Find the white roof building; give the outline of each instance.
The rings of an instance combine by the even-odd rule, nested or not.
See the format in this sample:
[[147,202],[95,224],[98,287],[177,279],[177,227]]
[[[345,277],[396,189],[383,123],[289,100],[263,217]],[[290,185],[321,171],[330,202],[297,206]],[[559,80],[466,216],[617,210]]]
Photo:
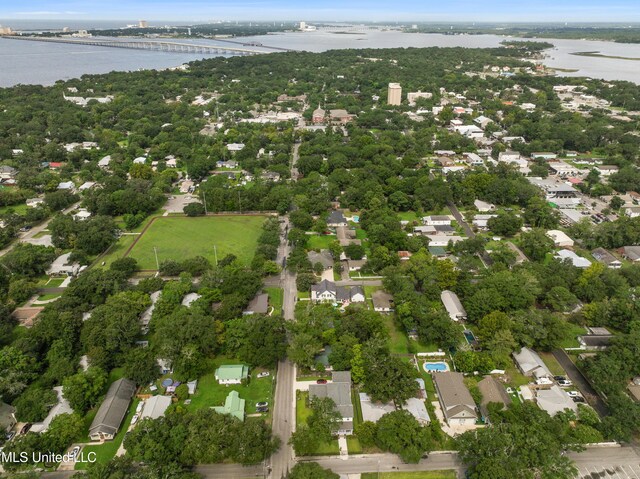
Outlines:
[[430,423],[430,419],[425,403],[423,399],[415,398],[409,398],[406,402],[403,408],[412,414],[417,421],[422,425],[427,425]]
[[99,160],[98,162],[98,166],[101,168],[107,168],[109,165],[111,161],[111,157],[112,156],[108,155]]
[[474,206],[481,212],[487,212],[495,210],[495,205],[492,204],[481,200],[475,200],[474,202]]
[[459,299],[455,293],[448,290],[444,290],[441,294],[441,300],[450,317],[454,321],[458,321],[467,319],[467,314]]
[[387,413],[395,411],[396,409],[392,402],[386,403],[373,402],[369,396],[365,393],[359,393],[363,421],[369,421],[377,423],[380,418]]
[[459,236],[437,235],[426,235],[429,239],[429,246],[439,246],[446,247],[450,242],[454,244],[464,240],[464,238]]
[[551,373],[543,361],[537,353],[529,348],[524,347],[517,353],[513,352],[513,356],[516,363],[521,372],[526,376],[533,376],[537,378],[551,376]]
[[172,403],[172,398],[169,396],[160,395],[156,396],[153,396],[146,400],[142,411],[140,415],[140,419],[150,418],[151,419],[157,419],[164,416],[165,412]]
[[553,240],[556,247],[574,247],[574,241],[567,234],[562,231],[558,230],[548,230],[546,233],[547,236]]
[[47,275],[60,275],[64,274],[69,275],[74,275],[79,272],[81,267],[78,263],[74,263],[68,264],[71,253],[67,253],[62,255],[55,259],[51,265],[47,270]]
[[548,389],[537,389],[536,400],[539,407],[547,412],[550,416],[554,416],[558,413],[568,409],[577,413],[578,410],[577,405],[566,392],[557,385],[553,385]]
[[566,259],[570,260],[575,267],[580,268],[588,268],[592,264],[591,261],[578,255],[574,252],[569,250],[565,249],[558,251],[554,257],[562,261]]

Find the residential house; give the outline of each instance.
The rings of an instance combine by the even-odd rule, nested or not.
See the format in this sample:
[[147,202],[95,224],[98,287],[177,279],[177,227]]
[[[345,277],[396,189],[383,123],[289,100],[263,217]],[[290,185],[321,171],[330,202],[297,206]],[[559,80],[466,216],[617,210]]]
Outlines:
[[365,300],[364,289],[360,286],[337,286],[333,281],[324,280],[319,283],[311,287],[311,300],[315,302],[327,302],[340,303],[344,305],[356,302],[364,302]]
[[474,200],[474,205],[479,212],[484,213],[495,210],[495,205],[492,204],[481,200]]
[[453,235],[456,231],[454,227],[450,225],[435,225],[434,228],[436,231],[436,235]]
[[165,166],[168,168],[177,168],[177,160],[174,156],[170,155],[165,158]]
[[553,416],[568,409],[576,413],[578,412],[577,405],[565,391],[557,385],[552,385],[549,389],[540,389],[536,390],[536,401],[539,407],[547,412],[551,416]]
[[623,253],[622,253],[624,258],[632,262],[637,263],[635,262],[640,262],[640,246],[626,246],[622,248]]
[[245,381],[248,377],[249,367],[245,365],[240,364],[238,365],[223,365],[216,369],[215,374],[215,379],[221,384],[227,385],[232,384],[241,384],[244,379]]
[[219,168],[225,168],[234,169],[238,168],[238,162],[237,162],[233,160],[226,160],[224,161],[217,161],[216,163],[216,167]]
[[148,398],[145,402],[142,411],[140,414],[140,419],[157,419],[164,416],[165,412],[171,404],[172,400],[171,396],[158,395]]
[[553,160],[557,158],[557,154],[552,152],[535,152],[531,153],[531,159],[536,159]]
[[407,99],[409,106],[415,106],[418,99],[431,99],[433,96],[433,94],[429,92],[423,92],[420,91],[416,92],[408,92],[407,95]]
[[478,388],[481,394],[482,398],[480,405],[480,411],[485,422],[488,422],[489,415],[488,404],[493,403],[502,404],[501,409],[506,409],[512,402],[503,385],[495,378],[492,376],[488,375],[478,382]]
[[14,178],[16,177],[18,170],[10,166],[2,165],[4,166],[0,166],[0,180],[16,179]]
[[372,295],[372,301],[376,312],[386,313],[394,311],[393,304],[393,296],[390,294],[382,290],[376,290]]
[[562,231],[558,230],[547,230],[546,235],[553,240],[554,246],[563,248],[572,247],[574,246],[574,241],[567,234]]
[[609,346],[613,336],[605,327],[588,327],[588,334],[584,335],[578,336],[578,340],[583,349],[590,350],[601,350],[605,349]]
[[34,208],[44,204],[44,198],[38,198],[31,198],[26,200],[26,204],[28,207],[32,207]]
[[8,432],[14,427],[17,422],[15,415],[16,409],[12,406],[0,401],[0,432]]
[[520,153],[515,151],[507,150],[508,151],[500,152],[498,157],[498,161],[503,162],[511,163],[513,162],[517,162],[521,161],[521,157]]
[[629,217],[632,218],[636,218],[640,217],[640,207],[633,206],[631,207],[623,207],[624,214]]
[[63,394],[63,386],[58,386],[53,388],[54,391],[57,397],[57,402],[49,411],[43,422],[33,423],[30,431],[36,433],[43,433],[48,430],[52,421],[58,416],[64,414],[73,414],[73,409],[68,401]]
[[99,441],[112,440],[115,436],[126,414],[131,400],[136,390],[136,386],[134,382],[126,378],[122,378],[112,383],[108,390],[105,398],[100,406],[94,419],[89,429],[89,437],[94,441]]
[[478,229],[482,229],[484,230],[488,229],[488,222],[490,219],[499,216],[496,214],[477,214],[472,221],[472,224],[478,228]]
[[220,414],[230,415],[236,418],[243,422],[245,418],[245,399],[241,399],[238,392],[234,390],[229,393],[225,400],[224,406],[216,406],[212,408],[215,411]]
[[428,226],[447,225],[451,225],[451,218],[446,215],[432,215],[430,216],[426,216],[422,218],[424,225]]
[[566,249],[562,249],[557,252],[553,257],[561,261],[568,260],[572,263],[574,267],[581,268],[587,268],[591,265],[591,261],[578,255],[574,252]]
[[96,185],[96,182],[88,181],[86,182],[85,182],[77,189],[81,192],[88,190],[92,188]]
[[280,180],[281,177],[279,173],[274,172],[270,171],[265,171],[260,176],[262,180],[276,182]]
[[392,402],[384,403],[372,401],[370,397],[365,393],[359,393],[360,403],[363,421],[368,421],[377,423],[381,417],[390,412],[396,411],[396,408]]
[[340,413],[342,420],[337,432],[338,435],[349,435],[353,434],[354,410],[351,397],[351,373],[348,371],[334,371],[332,374],[332,381],[325,384],[313,384],[309,385],[309,398],[331,398],[334,402],[336,406],[336,410]]
[[81,207],[76,213],[72,215],[73,219],[77,221],[84,221],[91,217],[91,213],[85,209]]
[[231,152],[237,152],[242,150],[245,146],[245,144],[241,143],[232,143],[227,145],[227,150]]
[[436,246],[447,247],[450,242],[454,244],[465,239],[459,236],[439,235],[426,235],[429,239],[429,246]]
[[355,271],[359,271],[364,267],[367,262],[367,260],[366,259],[362,259],[358,260],[348,259],[346,262],[348,271],[352,272]]
[[414,398],[416,397],[407,399],[406,403],[401,407],[410,413],[421,425],[425,426],[430,423],[430,417],[426,408],[425,400],[421,398]]
[[134,165],[135,164],[145,164],[146,162],[146,157],[138,157],[133,160]]
[[477,154],[475,153],[463,153],[466,158],[466,162],[471,166],[480,166],[484,165],[484,159]]
[[619,167],[614,165],[597,165],[596,167],[595,165],[595,170],[602,176],[609,176],[614,173],[616,173],[619,171]]
[[552,376],[548,368],[538,354],[534,351],[524,346],[518,353],[514,352],[513,355],[516,365],[523,375],[528,376],[532,376],[536,378],[548,377]]
[[264,293],[260,293],[255,296],[249,303],[247,307],[243,312],[243,315],[262,314],[268,314],[268,294]]
[[579,174],[579,170],[574,166],[563,161],[556,160],[558,161],[552,161],[548,163],[551,174],[563,178],[570,176],[575,176]]
[[81,269],[80,263],[69,263],[69,259],[72,253],[67,253],[60,256],[54,260],[46,272],[49,276],[63,275],[72,276],[76,275]]
[[342,212],[343,211],[338,210],[334,210],[330,212],[327,221],[327,226],[334,228],[342,226],[347,227],[348,223],[345,217]]
[[463,321],[467,319],[467,314],[458,297],[454,292],[448,290],[444,290],[441,294],[441,300],[446,310],[450,317],[454,321]]
[[440,372],[432,375],[434,383],[445,419],[450,426],[459,425],[474,425],[478,417],[474,400],[464,384],[462,374],[455,372]]
[[103,169],[107,169],[109,166],[112,159],[110,155],[108,155],[99,160],[98,162],[98,166]]
[[190,308],[193,303],[202,297],[200,294],[196,293],[187,293],[183,298],[180,305]]
[[316,264],[320,263],[326,271],[327,270],[332,269],[334,265],[334,259],[329,250],[322,250],[318,252],[312,250],[307,253],[307,257],[313,268]]
[[622,262],[616,258],[613,254],[603,248],[599,247],[591,251],[592,256],[599,262],[605,264],[609,268],[614,269],[618,269],[622,267]]
[[435,226],[430,226],[432,225],[426,226],[427,225],[423,226],[415,226],[413,229],[414,234],[423,235],[436,234],[436,230]]
[[75,191],[75,185],[72,181],[68,181],[66,182],[60,182],[57,187],[58,190],[70,191],[71,192]]

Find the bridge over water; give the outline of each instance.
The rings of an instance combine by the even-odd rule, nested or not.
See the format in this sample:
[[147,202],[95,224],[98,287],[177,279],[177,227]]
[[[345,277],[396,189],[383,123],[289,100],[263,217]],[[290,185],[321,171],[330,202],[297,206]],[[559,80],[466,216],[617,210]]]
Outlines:
[[261,50],[252,48],[229,46],[177,42],[177,41],[137,39],[108,39],[85,37],[87,38],[36,37],[30,36],[2,36],[7,39],[67,44],[104,47],[130,49],[176,53],[230,54],[237,55],[251,55],[267,53],[270,47],[260,45]]

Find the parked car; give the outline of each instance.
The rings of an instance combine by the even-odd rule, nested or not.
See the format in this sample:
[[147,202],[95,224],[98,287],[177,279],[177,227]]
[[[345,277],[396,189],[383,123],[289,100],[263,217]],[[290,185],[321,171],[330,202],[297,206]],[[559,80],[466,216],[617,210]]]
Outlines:
[[577,391],[568,391],[567,393],[570,397],[574,398],[577,397],[581,397],[580,393]]
[[586,402],[584,398],[579,396],[577,397],[573,397],[572,400],[577,403],[584,403]]
[[255,410],[259,413],[265,413],[269,412],[269,408],[267,407],[260,407]]
[[325,379],[318,379],[316,382],[316,384],[327,384],[327,380]]
[[561,380],[557,381],[559,386],[564,387],[568,387],[572,385],[572,382],[569,380],[568,380],[564,379],[566,380]]
[[566,377],[564,376],[556,375],[558,376],[554,376],[554,380],[558,381],[565,380],[566,380]]
[[266,371],[267,372],[262,372],[257,375],[257,378],[261,378],[268,377],[270,376],[270,372]]
[[21,429],[19,434],[25,434],[29,431],[32,426],[32,424],[30,423],[26,423]]
[[78,455],[81,449],[81,447],[79,446],[75,446],[72,450],[70,454],[71,459],[75,459]]
[[257,404],[256,402],[256,407],[259,408],[264,407],[268,407],[268,402],[258,402]]

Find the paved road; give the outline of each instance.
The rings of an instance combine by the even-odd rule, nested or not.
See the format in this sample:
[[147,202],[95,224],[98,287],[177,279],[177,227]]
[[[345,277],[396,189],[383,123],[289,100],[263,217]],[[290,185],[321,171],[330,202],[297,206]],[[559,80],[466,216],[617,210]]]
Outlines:
[[608,410],[605,403],[588,381],[582,373],[571,360],[564,350],[557,349],[552,352],[554,356],[566,372],[568,377],[580,391],[590,405],[597,411],[600,416],[604,416],[608,414]]
[[335,456],[328,458],[308,458],[309,460],[318,462],[323,468],[329,468],[334,472],[340,474],[346,474],[372,472],[412,471],[455,470],[462,473],[464,469],[458,459],[457,454],[446,453],[448,454],[432,454],[426,459],[421,460],[418,464],[405,464],[397,455],[389,454],[376,454],[355,456],[351,455],[346,460]]
[[[463,229],[468,238],[474,238],[476,235],[468,224],[465,220],[463,216],[453,202],[449,201],[447,204],[452,214],[458,223]],[[493,262],[485,249],[479,256],[486,266],[490,266]]]
[[[295,426],[295,403],[294,388],[296,372],[294,364],[287,359],[279,362],[276,380],[276,388],[274,400],[273,421],[272,426],[274,435],[280,438],[282,447],[270,458],[271,478],[278,479],[283,478],[293,465],[294,457],[293,449],[288,443]],[[295,302],[297,293],[295,275],[284,268],[281,276],[283,292],[283,302],[284,318],[290,321],[294,319]],[[283,260],[288,256],[290,248],[284,234],[281,240],[277,259],[279,264],[283,264]],[[288,228],[288,218],[282,225],[283,234]]]
[[[0,257],[5,255],[14,248],[16,244],[32,239],[41,232],[47,229],[50,222],[52,218],[50,218],[42,223],[33,227],[32,229],[26,232],[19,234],[16,240],[15,240],[9,245],[5,248],[0,251]],[[64,214],[67,214],[80,206],[80,202],[77,202],[61,212]]]

